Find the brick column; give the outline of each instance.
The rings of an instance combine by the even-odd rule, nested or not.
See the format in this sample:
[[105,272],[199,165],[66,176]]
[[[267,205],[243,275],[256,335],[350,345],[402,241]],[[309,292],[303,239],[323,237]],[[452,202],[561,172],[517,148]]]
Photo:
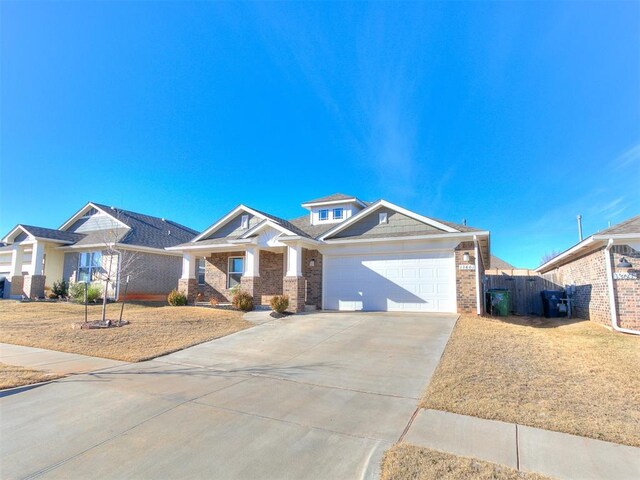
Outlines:
[[187,279],[179,279],[178,286],[178,290],[182,292],[186,295],[188,304],[194,304],[198,293],[198,288],[197,279],[193,278]]
[[44,298],[44,293],[45,281],[46,277],[43,275],[27,275],[23,277],[23,289],[24,295],[31,299],[38,298]]
[[242,276],[240,286],[241,290],[247,293],[252,296],[254,301],[254,305],[261,305],[261,298],[259,298],[259,287],[260,277],[250,276]]
[[283,293],[289,296],[289,310],[296,313],[301,312],[305,310],[305,286],[306,282],[304,277],[300,276],[286,276],[283,280]]

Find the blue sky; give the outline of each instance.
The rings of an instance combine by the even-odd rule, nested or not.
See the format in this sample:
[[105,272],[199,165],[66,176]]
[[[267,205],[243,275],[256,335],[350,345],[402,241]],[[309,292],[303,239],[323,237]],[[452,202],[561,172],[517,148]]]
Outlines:
[[544,253],[567,248],[577,241],[576,214],[583,214],[586,235],[640,213],[640,2],[469,2],[375,3],[55,2],[5,1],[0,4],[0,228],[4,234],[18,222],[56,228],[89,200],[177,220],[200,231],[239,202],[289,218],[303,214],[302,201],[340,191],[368,200],[382,198],[427,215],[491,230],[493,253],[518,266],[535,268]]

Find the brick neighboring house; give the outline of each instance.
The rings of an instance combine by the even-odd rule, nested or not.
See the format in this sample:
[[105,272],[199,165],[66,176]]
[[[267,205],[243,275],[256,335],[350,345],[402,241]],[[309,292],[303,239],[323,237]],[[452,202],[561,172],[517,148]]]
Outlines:
[[390,311],[483,312],[481,279],[490,262],[489,247],[489,232],[426,217],[383,200],[369,203],[349,195],[335,194],[301,204],[309,213],[290,221],[243,205],[236,207],[191,241],[167,249],[183,254],[183,269],[178,288],[186,293],[190,303],[214,299],[220,302],[229,302],[231,295],[230,289],[237,286],[253,295],[255,303],[266,305],[274,295],[287,294],[290,299],[290,310],[298,312],[308,309]]
[[115,280],[107,293],[110,298],[123,299],[122,287],[128,274],[131,278],[127,290],[127,299],[140,300],[164,300],[180,278],[182,261],[179,253],[166,251],[166,247],[170,247],[192,239],[197,232],[180,224],[160,218],[89,202],[58,229],[53,229],[20,224],[13,228],[2,240],[6,245],[0,248],[0,279],[3,285],[3,298],[42,298],[46,289],[51,287],[55,281],[64,280],[74,282],[86,280],[94,281],[109,268]]
[[539,267],[536,271],[548,279],[559,285],[576,285],[576,292],[574,298],[574,315],[589,320],[618,329],[640,330],[640,215],[639,215],[592,235]]

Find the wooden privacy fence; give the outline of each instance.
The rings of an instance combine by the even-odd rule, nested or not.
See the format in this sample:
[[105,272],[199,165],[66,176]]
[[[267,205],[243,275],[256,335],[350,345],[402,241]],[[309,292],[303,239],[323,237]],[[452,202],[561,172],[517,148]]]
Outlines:
[[563,287],[552,282],[542,277],[534,271],[521,269],[513,270],[498,270],[492,269],[485,272],[486,277],[485,290],[496,288],[507,289],[510,293],[510,309],[511,313],[523,315],[532,315],[543,316],[542,302],[540,292],[544,290],[561,290]]

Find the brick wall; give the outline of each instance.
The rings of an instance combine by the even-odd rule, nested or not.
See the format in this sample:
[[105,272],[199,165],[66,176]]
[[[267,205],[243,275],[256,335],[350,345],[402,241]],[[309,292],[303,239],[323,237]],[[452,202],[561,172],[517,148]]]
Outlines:
[[141,300],[165,298],[171,290],[175,289],[182,272],[182,257],[129,251],[123,251],[122,255],[120,276],[121,288],[123,294],[127,274],[131,276],[126,298]]
[[[475,253],[474,242],[462,242],[456,247],[455,252],[456,285],[457,305],[457,309],[458,313],[477,313],[476,296],[476,270],[461,270],[457,267],[462,264],[474,263]],[[467,252],[470,256],[470,262],[464,262],[463,256]]]
[[[322,309],[322,254],[317,250],[303,249],[302,256],[303,265],[302,272],[306,282],[306,290],[305,295],[306,299],[305,303],[308,305],[315,305],[317,309]],[[314,266],[309,266],[312,259],[314,262]]]
[[198,290],[205,301],[214,300],[224,303],[231,301],[231,295],[227,286],[228,257],[244,257],[244,251],[235,252],[215,253],[205,259],[205,285],[198,285]]
[[254,293],[254,300],[256,304],[269,305],[271,298],[276,295],[282,295],[283,289],[284,263],[284,254],[262,250],[260,251],[259,268],[260,278],[258,287]]
[[[611,326],[611,320],[604,247],[583,255],[543,276],[561,286],[576,284],[576,292],[573,299],[573,313],[576,317],[590,320],[607,326]],[[613,280],[618,316],[618,323],[622,328],[640,329],[640,280]],[[625,256],[636,268],[640,266],[640,253],[627,246],[614,246],[611,250],[613,271],[617,273],[627,273],[627,269],[617,267],[621,257]],[[640,277],[640,270],[630,270],[635,273]]]

